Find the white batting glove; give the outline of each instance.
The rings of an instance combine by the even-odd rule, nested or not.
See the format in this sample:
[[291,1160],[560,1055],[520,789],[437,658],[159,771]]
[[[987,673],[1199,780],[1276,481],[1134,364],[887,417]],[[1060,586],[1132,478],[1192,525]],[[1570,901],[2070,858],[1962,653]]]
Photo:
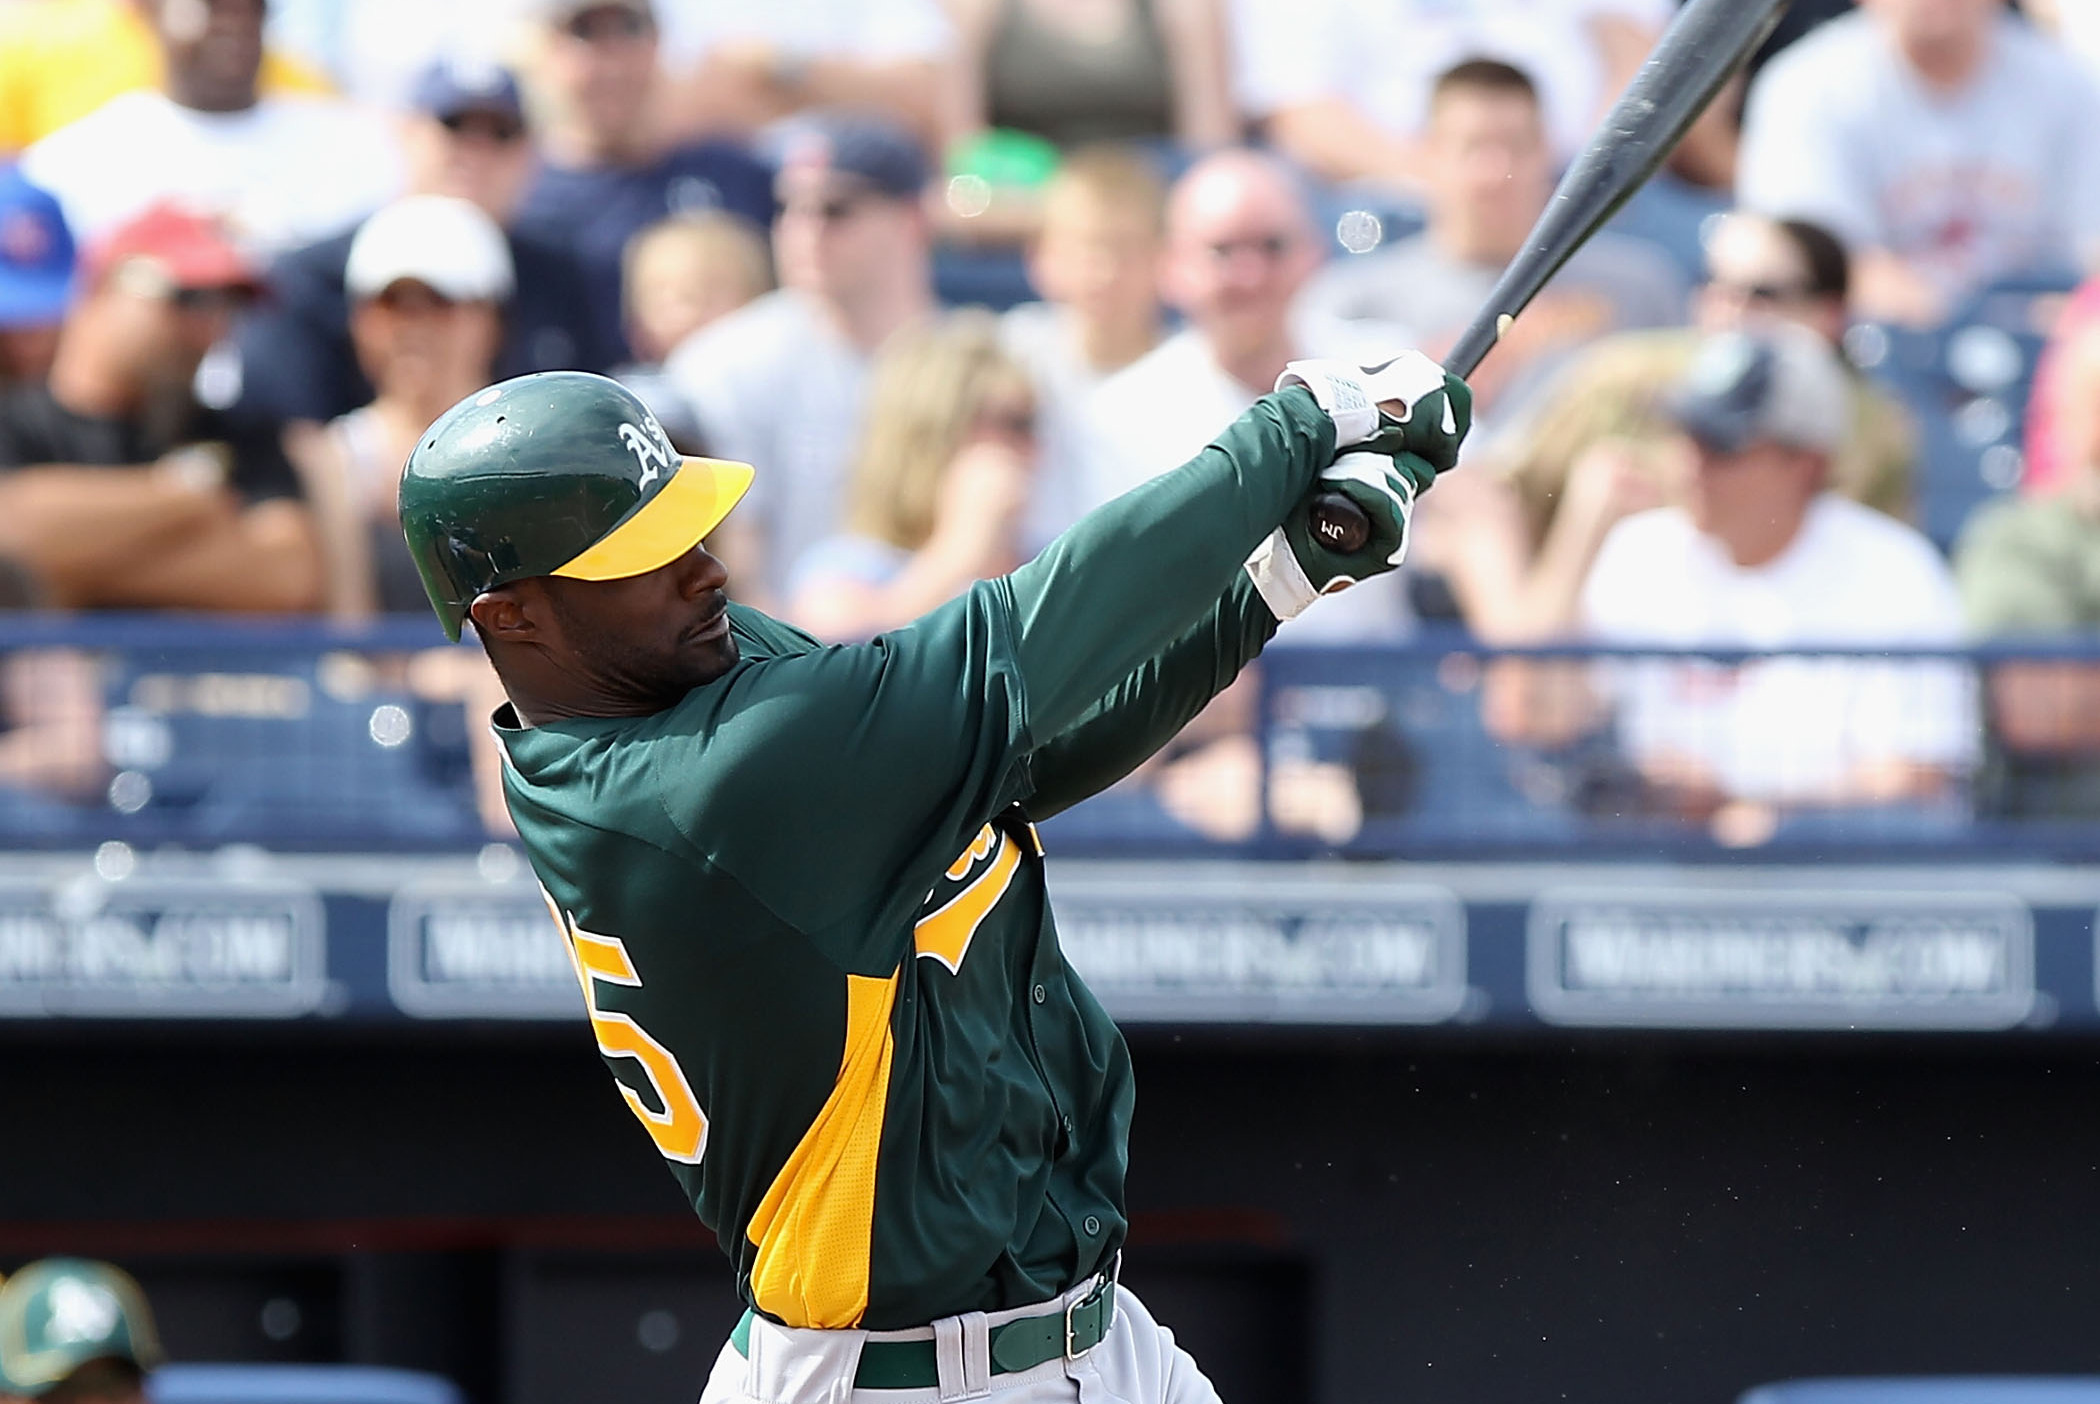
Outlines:
[[[1305,385],[1336,425],[1338,451],[1369,442],[1388,426],[1408,424],[1416,404],[1446,389],[1447,377],[1443,367],[1419,351],[1409,350],[1380,365],[1362,366],[1339,360],[1304,360],[1289,362],[1276,384],[1278,391],[1293,385]],[[1438,400],[1445,421],[1436,427],[1445,435],[1462,435],[1448,395]],[[1381,415],[1380,404],[1397,401],[1401,407],[1400,413]]]

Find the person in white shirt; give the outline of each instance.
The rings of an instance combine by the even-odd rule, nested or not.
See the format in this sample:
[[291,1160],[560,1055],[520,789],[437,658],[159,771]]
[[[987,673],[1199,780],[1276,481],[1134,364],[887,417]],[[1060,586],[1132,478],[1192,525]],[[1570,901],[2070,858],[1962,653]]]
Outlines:
[[405,176],[393,129],[377,115],[328,97],[259,94],[265,0],[156,0],[147,4],[165,60],[164,90],[129,92],[36,143],[23,156],[24,173],[57,197],[76,236],[90,243],[154,205],[171,200],[221,220],[252,256],[266,257],[337,234],[398,193]]
[[1996,278],[2025,273],[2076,274],[2100,256],[2100,92],[2080,64],[2005,10],[2002,0],[1867,0],[1861,10],[1822,27],[1769,64],[1750,91],[1736,194],[1745,207],[1774,216],[1808,218],[1829,227],[1857,251],[1856,302],[1866,315],[1922,326],[1938,325],[1970,294]]
[[[1294,302],[1323,259],[1323,248],[1294,175],[1275,156],[1236,148],[1201,159],[1174,185],[1169,196],[1160,286],[1166,301],[1185,316],[1185,328],[1100,385],[1087,405],[1089,508],[1182,464],[1272,387],[1288,362],[1309,356],[1381,362],[1409,340],[1396,329],[1368,322],[1348,324],[1295,316]],[[1349,590],[1286,628],[1279,641],[1398,638],[1412,627],[1404,586],[1398,573]]]
[[1666,0],[1262,0],[1236,0],[1237,49],[1242,105],[1266,124],[1272,143],[1328,181],[1362,180],[1413,189],[1425,176],[1420,138],[1427,125],[1432,87],[1437,75],[1468,59],[1494,58],[1525,70],[1539,85],[1554,155],[1565,162],[1584,146],[1600,113],[1640,64],[1674,7]]
[[[1959,646],[1962,618],[1951,574],[1931,544],[1914,529],[1826,490],[1829,460],[1849,431],[1850,407],[1844,371],[1827,343],[1802,327],[1776,326],[1712,336],[1665,403],[1691,442],[1694,466],[1679,505],[1636,514],[1612,529],[1582,589],[1578,616],[1583,637],[1604,645],[1669,649],[1864,650]],[[1973,678],[1958,662],[1803,656],[1732,662],[1635,659],[1598,664],[1592,674],[1615,704],[1618,742],[1656,804],[1669,812],[1722,825],[1723,836],[1749,837],[1790,808],[1918,804],[1951,799],[1977,754],[1978,724]]]
[[736,565],[743,599],[764,609],[784,599],[799,554],[838,530],[849,464],[860,431],[870,362],[893,334],[934,316],[928,221],[919,197],[927,175],[923,154],[903,131],[874,118],[820,113],[800,120],[782,137],[782,163],[776,184],[781,210],[772,235],[780,288],[705,326],[673,352],[664,369],[673,387],[688,400],[707,453],[764,466],[741,510],[709,546]]

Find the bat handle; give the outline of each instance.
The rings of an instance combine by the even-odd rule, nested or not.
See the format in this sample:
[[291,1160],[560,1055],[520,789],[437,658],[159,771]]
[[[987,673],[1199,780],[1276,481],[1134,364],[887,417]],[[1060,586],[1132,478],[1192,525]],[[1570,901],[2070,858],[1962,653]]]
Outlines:
[[1367,544],[1371,531],[1370,519],[1355,502],[1337,490],[1317,494],[1310,507],[1311,528],[1314,535],[1326,549],[1343,555],[1354,554]]

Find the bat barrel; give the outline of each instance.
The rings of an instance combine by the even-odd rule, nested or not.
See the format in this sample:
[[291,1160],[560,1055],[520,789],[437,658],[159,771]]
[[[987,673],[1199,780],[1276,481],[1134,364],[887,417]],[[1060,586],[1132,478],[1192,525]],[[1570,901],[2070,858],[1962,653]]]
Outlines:
[[1500,337],[1503,317],[1519,313],[1584,242],[1607,222],[1655,172],[1731,76],[1776,26],[1789,0],[1692,0],[1685,4],[1583,152],[1566,173],[1523,248],[1504,271],[1487,302],[1456,343],[1444,364],[1456,375],[1468,377]]

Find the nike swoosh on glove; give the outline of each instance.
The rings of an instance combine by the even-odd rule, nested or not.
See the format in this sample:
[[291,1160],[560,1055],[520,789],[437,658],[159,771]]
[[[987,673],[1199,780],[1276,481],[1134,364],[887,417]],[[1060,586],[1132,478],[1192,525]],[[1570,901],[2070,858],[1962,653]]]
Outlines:
[[1409,351],[1374,367],[1333,360],[1310,360],[1289,362],[1275,388],[1303,385],[1336,424],[1337,452],[1359,447],[1375,452],[1415,454],[1430,470],[1417,487],[1425,491],[1437,476],[1455,466],[1461,444],[1472,426],[1472,394],[1464,382],[1418,351]]

